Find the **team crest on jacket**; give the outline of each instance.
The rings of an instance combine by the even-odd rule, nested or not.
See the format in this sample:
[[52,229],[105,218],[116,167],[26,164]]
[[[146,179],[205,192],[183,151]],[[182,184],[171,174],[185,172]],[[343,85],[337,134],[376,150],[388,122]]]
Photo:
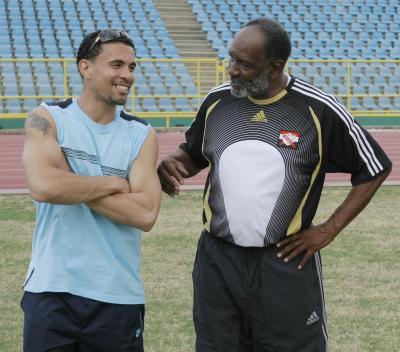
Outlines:
[[281,130],[279,136],[278,146],[283,147],[285,147],[295,149],[297,148],[299,139],[300,139],[300,133],[297,131],[293,131]]

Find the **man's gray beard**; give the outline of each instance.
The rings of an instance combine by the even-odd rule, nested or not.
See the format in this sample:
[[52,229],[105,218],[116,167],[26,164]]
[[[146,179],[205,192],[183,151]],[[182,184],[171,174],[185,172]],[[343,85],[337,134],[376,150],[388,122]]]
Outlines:
[[238,88],[231,86],[231,94],[236,97],[240,98],[247,97],[259,97],[264,95],[270,85],[269,77],[267,72],[264,72],[254,79],[250,81],[238,80],[236,83],[240,84]]

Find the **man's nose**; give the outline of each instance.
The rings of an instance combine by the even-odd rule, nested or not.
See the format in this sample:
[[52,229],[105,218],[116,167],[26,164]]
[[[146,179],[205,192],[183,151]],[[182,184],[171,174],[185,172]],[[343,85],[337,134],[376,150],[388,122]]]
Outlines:
[[135,78],[134,76],[134,72],[128,67],[124,68],[123,67],[120,71],[120,75],[121,77],[129,80],[133,82]]
[[230,76],[236,77],[240,74],[240,70],[239,70],[238,66],[234,60],[231,60],[229,63],[228,72]]

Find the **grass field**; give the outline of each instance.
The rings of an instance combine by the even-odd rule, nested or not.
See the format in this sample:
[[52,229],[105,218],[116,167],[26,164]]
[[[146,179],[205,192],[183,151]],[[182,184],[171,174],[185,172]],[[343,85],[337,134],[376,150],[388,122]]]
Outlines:
[[[323,250],[325,289],[330,337],[330,352],[391,352],[400,350],[400,263],[399,259],[400,237],[399,211],[400,187],[386,187],[379,190],[372,203],[329,247]],[[201,192],[187,192],[174,199],[164,197],[162,209],[156,226],[151,232],[143,235],[143,274],[147,295],[145,327],[145,346],[147,352],[194,352],[194,334],[191,315],[192,290],[191,271],[201,224]],[[20,285],[23,281],[30,256],[31,237],[34,225],[34,206],[29,196],[0,196],[0,352],[22,352],[22,315],[19,305],[21,294]],[[316,223],[326,218],[335,207],[346,195],[348,188],[331,188],[325,189],[317,216]]]

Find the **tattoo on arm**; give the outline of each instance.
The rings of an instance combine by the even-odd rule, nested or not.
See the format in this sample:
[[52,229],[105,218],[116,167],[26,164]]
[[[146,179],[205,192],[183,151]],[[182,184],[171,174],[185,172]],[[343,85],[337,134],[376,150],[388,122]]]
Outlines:
[[43,132],[43,135],[49,134],[49,130],[51,129],[51,126],[47,119],[35,113],[31,113],[29,116],[31,119],[31,127],[38,129],[38,130]]

